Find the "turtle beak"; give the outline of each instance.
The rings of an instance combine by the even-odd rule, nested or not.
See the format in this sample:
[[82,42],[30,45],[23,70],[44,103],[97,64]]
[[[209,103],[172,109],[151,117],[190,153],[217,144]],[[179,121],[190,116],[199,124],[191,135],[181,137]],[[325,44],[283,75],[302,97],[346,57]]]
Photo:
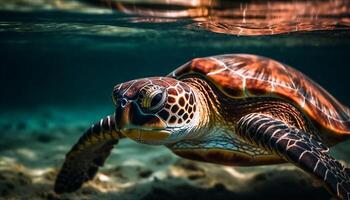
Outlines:
[[140,111],[138,107],[135,102],[129,102],[122,106],[117,107],[116,112],[116,123],[118,128],[125,136],[130,138],[138,142],[145,143],[155,143],[158,141],[162,141],[170,136],[171,132],[165,130],[166,124],[155,115],[146,115]]
[[115,115],[116,125],[118,130],[122,131],[129,123],[129,120],[130,122],[128,115],[129,117],[130,107],[130,102],[127,101],[124,106],[120,105],[117,105]]

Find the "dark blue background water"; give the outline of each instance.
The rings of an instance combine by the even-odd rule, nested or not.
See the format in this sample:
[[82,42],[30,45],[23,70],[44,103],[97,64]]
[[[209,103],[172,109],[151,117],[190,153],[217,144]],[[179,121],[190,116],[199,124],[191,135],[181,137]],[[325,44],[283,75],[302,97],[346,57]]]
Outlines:
[[52,11],[30,12],[8,12],[2,11],[0,15],[0,76],[1,94],[0,103],[1,109],[21,109],[34,108],[42,106],[81,106],[86,107],[99,105],[104,106],[111,105],[110,93],[114,85],[120,82],[141,77],[165,75],[192,58],[219,54],[234,53],[250,53],[270,57],[295,67],[309,76],[329,91],[344,104],[350,105],[349,73],[350,37],[349,31],[319,31],[304,33],[294,33],[270,36],[238,36],[213,33],[208,31],[185,28],[189,20],[183,20],[173,23],[133,23],[129,21],[135,17],[118,13],[108,14],[87,14]]

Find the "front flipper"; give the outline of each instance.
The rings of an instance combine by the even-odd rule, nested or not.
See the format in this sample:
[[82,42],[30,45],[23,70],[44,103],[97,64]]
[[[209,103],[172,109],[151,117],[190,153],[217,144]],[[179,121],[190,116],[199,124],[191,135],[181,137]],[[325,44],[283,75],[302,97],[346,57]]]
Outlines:
[[115,121],[114,116],[108,116],[91,126],[67,154],[65,161],[57,177],[54,190],[57,193],[73,192],[80,188],[84,182],[92,179],[96,174],[99,167],[103,165],[106,159],[109,155],[114,145],[117,144],[119,138],[123,137],[121,133],[116,130],[115,125]]
[[278,155],[290,162],[306,171],[325,183],[328,189],[342,199],[350,200],[350,184],[349,169],[345,167],[335,159],[328,154],[328,148],[311,135],[308,134],[292,126],[290,126],[279,120],[273,118],[267,115],[254,113],[245,116],[238,121],[236,131],[243,139],[253,144],[270,152]]

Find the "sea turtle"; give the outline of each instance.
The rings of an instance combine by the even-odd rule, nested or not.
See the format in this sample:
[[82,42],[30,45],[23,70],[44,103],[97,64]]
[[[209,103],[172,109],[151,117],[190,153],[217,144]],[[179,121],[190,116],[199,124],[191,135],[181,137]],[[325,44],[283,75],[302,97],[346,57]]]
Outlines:
[[289,162],[304,170],[323,182],[332,194],[341,199],[350,199],[350,170],[331,156],[327,147],[348,139],[350,134],[350,110],[339,102],[319,85],[297,70],[271,59],[255,55],[239,54],[229,54],[193,59],[165,77],[153,77],[134,80],[115,86],[112,95],[116,109],[114,115],[109,115],[90,127],[69,152],[55,182],[55,193],[71,192],[80,188],[84,182],[91,180],[102,165],[119,139],[127,137],[141,143],[165,146],[181,157],[201,161],[234,166],[249,166]]

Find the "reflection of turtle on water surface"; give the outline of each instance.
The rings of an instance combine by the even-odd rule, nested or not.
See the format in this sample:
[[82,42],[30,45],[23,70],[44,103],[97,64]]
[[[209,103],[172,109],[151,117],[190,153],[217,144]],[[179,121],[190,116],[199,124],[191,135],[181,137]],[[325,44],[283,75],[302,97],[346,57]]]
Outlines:
[[316,177],[335,195],[342,199],[350,199],[350,184],[349,169],[330,156],[328,147],[347,139],[350,134],[350,111],[322,88],[304,75],[294,69],[270,59],[253,55],[233,54],[193,59],[165,77],[154,77],[135,80],[116,85],[113,91],[113,98],[116,108],[115,115],[108,116],[92,126],[81,138],[68,154],[55,183],[55,192],[60,193],[76,191],[85,182],[93,178],[108,156],[115,143],[121,138],[128,137],[140,143],[166,146],[179,156],[195,160],[235,166],[246,166],[290,162]]
[[199,0],[195,1],[183,0],[163,0],[141,1],[100,0],[99,0],[89,0],[90,2],[100,6],[114,9],[120,12],[133,15],[130,20],[133,22],[152,23],[158,23],[176,21],[184,18],[188,19],[186,28],[195,29],[201,29],[216,33],[227,34],[252,36],[257,35],[271,35],[296,32],[302,32],[328,30],[346,30],[350,29],[350,7],[349,0],[340,0],[322,1],[318,0],[298,1],[287,1],[283,0],[269,1],[233,1],[211,0]]

